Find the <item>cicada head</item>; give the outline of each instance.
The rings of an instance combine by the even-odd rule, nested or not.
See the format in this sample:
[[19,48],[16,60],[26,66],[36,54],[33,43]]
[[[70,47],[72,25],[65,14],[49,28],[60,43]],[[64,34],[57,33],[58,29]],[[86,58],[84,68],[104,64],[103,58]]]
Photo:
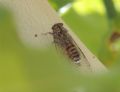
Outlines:
[[52,28],[54,34],[61,34],[62,30],[63,23],[57,23],[53,25]]

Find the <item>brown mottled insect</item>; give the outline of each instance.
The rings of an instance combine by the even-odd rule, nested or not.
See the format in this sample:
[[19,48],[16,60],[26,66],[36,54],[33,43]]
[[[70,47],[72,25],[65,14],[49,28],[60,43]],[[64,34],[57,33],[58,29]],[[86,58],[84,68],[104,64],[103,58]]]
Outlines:
[[63,23],[57,23],[53,25],[52,28],[53,32],[51,32],[49,33],[53,35],[54,43],[58,46],[63,49],[69,58],[73,61],[75,62],[73,63],[78,63],[76,64],[80,63],[80,58],[81,60],[79,49],[77,45],[69,34],[68,35],[67,28],[66,30],[63,26]]

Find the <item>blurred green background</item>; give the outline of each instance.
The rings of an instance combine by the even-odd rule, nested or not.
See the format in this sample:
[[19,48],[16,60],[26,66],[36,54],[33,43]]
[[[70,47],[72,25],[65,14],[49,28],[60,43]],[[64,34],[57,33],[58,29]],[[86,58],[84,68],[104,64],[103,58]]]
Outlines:
[[73,68],[69,62],[66,62],[65,58],[61,58],[64,56],[58,54],[53,46],[49,46],[47,50],[41,50],[29,48],[25,47],[18,37],[16,32],[17,30],[16,25],[14,21],[13,14],[7,9],[1,5],[0,8],[0,76],[0,92],[120,92],[120,75],[119,71],[120,61],[120,23],[119,19],[120,5],[120,0],[49,0],[50,3],[58,13],[68,25],[80,38],[83,42],[101,61],[105,66],[109,68],[110,72],[105,74],[100,74],[96,75],[96,74],[83,75]]

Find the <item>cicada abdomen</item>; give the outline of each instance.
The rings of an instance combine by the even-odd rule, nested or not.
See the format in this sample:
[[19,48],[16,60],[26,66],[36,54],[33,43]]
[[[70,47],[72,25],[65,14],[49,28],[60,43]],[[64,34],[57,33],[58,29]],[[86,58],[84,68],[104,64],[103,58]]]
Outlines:
[[67,54],[72,61],[75,61],[75,63],[79,63],[80,58],[80,54],[76,48],[74,44],[68,43],[70,44],[67,44],[65,49],[67,53]]

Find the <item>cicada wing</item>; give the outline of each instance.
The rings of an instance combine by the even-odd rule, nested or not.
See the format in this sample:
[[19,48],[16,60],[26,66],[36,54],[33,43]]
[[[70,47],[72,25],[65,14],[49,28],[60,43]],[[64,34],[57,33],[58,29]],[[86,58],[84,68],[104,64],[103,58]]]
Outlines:
[[54,36],[54,44],[56,49],[58,53],[64,56],[66,60],[68,58],[67,55],[67,50],[66,52],[65,47],[64,40],[58,37]]

